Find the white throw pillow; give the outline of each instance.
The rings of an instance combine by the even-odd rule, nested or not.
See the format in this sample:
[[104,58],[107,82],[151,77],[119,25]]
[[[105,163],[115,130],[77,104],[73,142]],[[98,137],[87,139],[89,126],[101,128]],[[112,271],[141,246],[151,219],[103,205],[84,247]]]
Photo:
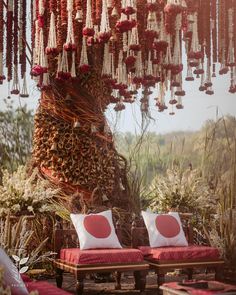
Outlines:
[[148,232],[149,238],[150,247],[180,246],[189,246],[187,241],[184,233],[179,215],[177,212],[170,212],[167,214],[158,214],[142,211],[142,215]]
[[112,214],[111,210],[107,210],[96,214],[91,214],[87,215],[83,214],[70,214],[71,219],[74,226],[78,235],[81,250],[87,249],[104,248],[122,248],[116,234],[112,219]]
[[0,248],[0,266],[3,267],[4,272],[3,279],[3,283],[5,286],[9,286],[13,295],[28,295],[29,293],[17,269],[17,268],[2,248]]

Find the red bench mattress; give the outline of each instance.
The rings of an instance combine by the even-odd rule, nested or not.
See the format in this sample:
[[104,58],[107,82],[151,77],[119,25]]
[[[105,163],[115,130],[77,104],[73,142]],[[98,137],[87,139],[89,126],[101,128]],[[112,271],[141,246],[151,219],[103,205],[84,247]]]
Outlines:
[[81,250],[78,248],[70,248],[68,249],[62,249],[60,253],[60,259],[73,264],[102,264],[125,263],[134,263],[143,261],[143,255],[141,251],[137,249],[101,249]]
[[220,254],[217,248],[205,246],[201,246],[191,245],[190,246],[182,247],[168,247],[152,248],[148,246],[142,246],[138,248],[142,251],[142,252],[145,258],[146,259],[159,261],[160,260],[172,260],[170,261],[179,260],[191,260],[218,259],[220,258]]

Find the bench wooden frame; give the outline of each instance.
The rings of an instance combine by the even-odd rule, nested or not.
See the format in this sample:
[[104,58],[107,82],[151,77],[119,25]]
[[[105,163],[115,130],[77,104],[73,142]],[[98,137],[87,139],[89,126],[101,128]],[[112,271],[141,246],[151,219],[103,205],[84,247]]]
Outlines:
[[[79,247],[79,243],[76,230],[68,228],[63,230],[62,226],[57,222],[54,231],[54,249],[57,254],[57,258],[53,262],[56,272],[56,279],[57,287],[61,288],[63,281],[63,273],[68,272],[74,274],[76,281],[76,294],[79,295],[83,294],[84,284],[84,279],[87,274],[94,273],[98,273],[115,272],[115,281],[116,279],[115,289],[121,289],[121,273],[124,272],[131,271],[134,273],[135,285],[135,289],[140,291],[141,294],[145,294],[146,278],[147,272],[148,274],[149,264],[145,262],[135,263],[128,263],[106,264],[83,265],[79,264],[73,264],[59,259],[60,254],[60,250],[64,248],[74,248]],[[118,222],[116,225],[116,229],[119,240],[121,241],[121,233]]]
[[[154,270],[157,275],[157,279],[158,291],[159,293],[159,288],[165,281],[165,274],[170,271],[177,269],[183,269],[187,270],[188,278],[189,280],[192,279],[193,269],[198,268],[202,268],[209,269],[211,268],[215,270],[215,280],[221,280],[222,278],[221,274],[222,267],[224,264],[224,260],[220,259],[216,259],[192,260],[174,260],[172,261],[168,260],[164,260],[154,261],[150,260],[145,260],[149,263],[150,269]],[[145,246],[149,245],[148,234],[146,227],[144,225],[143,220],[136,217],[133,221],[131,231],[132,247],[137,248],[140,246]],[[182,223],[184,232],[189,244],[194,244],[193,235],[193,229],[191,223],[192,213],[179,213]]]

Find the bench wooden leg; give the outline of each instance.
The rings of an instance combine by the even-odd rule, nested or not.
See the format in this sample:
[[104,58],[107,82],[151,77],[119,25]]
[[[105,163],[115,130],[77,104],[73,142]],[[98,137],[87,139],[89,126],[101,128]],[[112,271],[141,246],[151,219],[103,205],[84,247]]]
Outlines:
[[188,280],[192,280],[193,276],[193,270],[194,269],[191,268],[187,269],[187,272]]
[[136,271],[134,272],[135,284],[135,290],[140,290],[141,295],[142,294],[145,294],[146,282],[147,271]]
[[56,268],[56,284],[58,288],[61,288],[62,287],[63,279],[63,270],[62,270],[58,268]]
[[161,273],[157,273],[157,293],[158,295],[162,294],[162,290],[161,292],[160,287],[165,281],[165,274]]
[[215,267],[215,280],[217,281],[221,281],[223,278],[223,271],[222,266],[220,267]]
[[83,274],[77,274],[76,277],[76,295],[81,295],[83,294],[84,286],[84,281],[85,275]]
[[116,280],[115,286],[115,290],[121,290],[121,272],[116,272],[115,275],[115,282]]

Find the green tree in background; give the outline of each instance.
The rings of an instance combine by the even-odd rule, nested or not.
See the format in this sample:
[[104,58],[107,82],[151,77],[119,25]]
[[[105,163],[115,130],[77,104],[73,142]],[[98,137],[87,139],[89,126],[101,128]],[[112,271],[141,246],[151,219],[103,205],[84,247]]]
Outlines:
[[27,109],[26,105],[22,107],[15,109],[13,107],[13,102],[11,101],[9,102],[5,101],[6,107],[4,111],[0,111],[0,169],[6,169],[10,172],[15,171],[19,165],[24,165],[27,161],[31,153],[32,142],[33,126],[33,115],[32,111]]

